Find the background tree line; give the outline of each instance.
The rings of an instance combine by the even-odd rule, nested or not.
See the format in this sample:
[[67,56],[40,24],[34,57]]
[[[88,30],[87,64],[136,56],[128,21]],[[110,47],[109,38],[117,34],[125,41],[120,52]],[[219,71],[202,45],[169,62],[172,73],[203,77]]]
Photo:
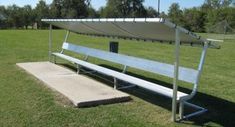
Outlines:
[[143,5],[144,0],[107,0],[106,6],[102,7],[96,11],[90,4],[91,0],[54,0],[49,6],[42,0],[40,0],[37,4],[35,8],[33,8],[29,5],[25,5],[24,7],[20,7],[16,5],[8,6],[0,6],[0,29],[6,28],[25,29],[32,28],[36,23],[38,28],[44,28],[48,26],[40,21],[43,18],[108,18],[131,17],[143,18],[148,17],[157,17],[159,16],[170,20],[175,23],[187,28],[188,29],[195,32],[206,32],[210,31],[210,28],[220,22],[225,21],[233,28],[235,28],[235,0],[205,0],[204,4],[199,7],[195,7],[181,10],[179,3],[173,3],[170,7],[167,15],[163,12],[159,13],[152,7],[148,7],[148,8]]

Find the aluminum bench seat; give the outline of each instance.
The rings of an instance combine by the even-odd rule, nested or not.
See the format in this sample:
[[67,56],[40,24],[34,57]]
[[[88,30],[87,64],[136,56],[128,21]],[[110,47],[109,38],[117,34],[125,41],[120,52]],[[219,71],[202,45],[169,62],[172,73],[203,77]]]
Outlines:
[[[171,77],[169,78],[174,78],[174,65],[169,64],[151,60],[149,60],[141,58],[114,53],[102,50],[90,48],[73,44],[66,42],[64,42],[62,48],[63,49],[62,52],[63,54],[63,50],[65,50],[73,52],[80,54],[97,58],[115,63],[120,64],[124,66],[130,67],[138,69],[157,74],[164,76]],[[179,80],[194,84],[195,83],[196,83],[198,75],[198,70],[190,69],[192,68],[179,67]]]
[[[59,57],[75,63],[90,69],[109,76],[114,77],[120,80],[122,80],[129,83],[134,84],[138,86],[149,90],[165,96],[171,98],[173,97],[173,90],[169,88],[165,87],[162,86],[157,84],[146,81],[142,79],[137,78],[123,73],[119,72],[103,67],[97,65],[81,60],[75,58],[64,54],[58,53],[53,53],[53,55],[55,55]],[[178,91],[178,95],[177,100],[184,96],[185,96],[189,95]]]

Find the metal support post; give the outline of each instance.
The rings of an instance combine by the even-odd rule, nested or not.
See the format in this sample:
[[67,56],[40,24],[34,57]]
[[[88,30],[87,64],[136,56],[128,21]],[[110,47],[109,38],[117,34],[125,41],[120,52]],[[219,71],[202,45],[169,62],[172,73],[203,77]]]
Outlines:
[[175,122],[176,120],[177,103],[177,99],[178,85],[177,87],[178,79],[179,63],[179,57],[180,41],[180,32],[176,27],[175,32],[175,56],[174,71],[173,87],[173,91],[172,106],[172,121]]
[[54,64],[56,64],[56,55],[54,55]]
[[158,17],[160,17],[160,0],[158,0]]
[[203,67],[205,60],[206,55],[209,43],[208,45],[208,42],[205,42],[204,45],[203,50],[201,56],[200,62],[198,67],[199,75],[198,73],[196,84],[198,84],[200,78],[203,68]]
[[122,73],[126,73],[127,68],[126,64],[123,69]]
[[[64,42],[67,42],[68,38],[70,34],[70,31],[68,30],[65,37]],[[62,49],[60,53],[62,53],[63,55],[64,50]]]
[[77,64],[77,74],[80,74],[80,66],[81,65]]
[[50,23],[49,30],[49,61],[51,61],[51,57],[52,49],[52,25]]
[[121,87],[117,88],[120,90],[122,89],[126,89],[136,87],[136,85],[130,85]]
[[185,102],[183,101],[181,101],[179,105],[179,115],[180,119],[183,119],[184,113],[184,108]]
[[193,108],[199,110],[199,111],[194,112],[190,114],[184,116],[179,120],[187,119],[194,116],[202,114],[208,111],[208,110],[204,108],[190,103],[186,102],[184,104]]
[[117,80],[118,79],[114,78],[114,89],[117,89]]
[[88,61],[89,56],[87,54],[84,58],[84,61]]
[[67,42],[70,32],[69,29],[66,34],[64,42]]
[[[180,103],[179,112],[180,120],[191,117],[197,115],[201,114],[207,111],[207,109],[197,106],[193,104],[191,104],[185,101],[189,100],[195,96],[198,88],[199,81],[203,68],[208,47],[208,42],[205,42],[204,45],[200,60],[200,62],[198,68],[198,73],[196,83],[194,83],[193,89],[191,93],[192,94],[187,95],[189,96],[182,97],[180,101],[181,101]],[[185,116],[184,113],[184,105],[190,106],[197,109],[201,109],[199,111],[189,114]]]

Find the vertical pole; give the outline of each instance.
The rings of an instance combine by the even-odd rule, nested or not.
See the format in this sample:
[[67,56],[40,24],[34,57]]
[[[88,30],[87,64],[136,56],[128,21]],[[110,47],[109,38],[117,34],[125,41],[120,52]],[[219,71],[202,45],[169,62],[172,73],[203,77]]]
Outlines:
[[187,104],[186,100],[188,100],[194,96],[195,96],[195,95],[197,91],[199,80],[201,76],[202,71],[205,60],[206,55],[207,51],[209,45],[208,42],[204,42],[204,45],[201,56],[200,61],[198,68],[198,73],[196,81],[196,83],[194,83],[193,90],[191,94],[189,95],[187,99],[180,102],[179,113],[180,119],[186,118],[184,116],[184,105]]
[[[65,37],[64,42],[67,42],[70,32],[68,29]],[[64,51],[63,47],[60,53],[62,53],[62,55]]]
[[193,88],[196,89],[197,87],[197,85],[199,81],[203,68],[203,66],[204,64],[207,51],[209,45],[208,42],[205,42],[204,45],[200,60],[199,67],[198,65],[198,69],[199,75],[198,73],[196,84],[195,82],[196,86],[196,87]]
[[181,103],[180,101],[179,110],[179,115],[180,119],[183,119],[184,115],[184,101],[182,101]]
[[118,79],[114,78],[114,88],[116,91],[117,87],[117,80]]
[[64,42],[67,42],[70,32],[68,29],[67,31]]
[[177,97],[178,85],[177,87],[178,80],[179,64],[179,56],[180,40],[180,32],[176,27],[175,32],[175,56],[174,71],[173,87],[173,91],[172,106],[172,121],[175,122],[176,120],[177,103]]
[[84,61],[88,61],[89,56],[87,54],[84,59]]
[[77,64],[77,74],[80,74],[80,66],[81,65]]
[[160,17],[160,0],[158,0],[158,17]]
[[126,73],[127,67],[125,64],[122,72],[122,73]]
[[49,30],[49,61],[51,61],[51,57],[52,49],[52,25],[50,23]]

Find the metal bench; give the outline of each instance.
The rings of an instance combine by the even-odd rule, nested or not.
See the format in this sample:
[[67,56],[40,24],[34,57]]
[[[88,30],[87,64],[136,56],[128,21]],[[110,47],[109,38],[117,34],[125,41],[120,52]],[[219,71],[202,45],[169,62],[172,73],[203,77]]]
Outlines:
[[[62,47],[62,51],[59,53],[51,53],[54,57],[54,62],[56,62],[56,56],[61,58],[72,62],[76,64],[78,73],[79,73],[81,65],[82,66],[103,74],[110,76],[114,78],[114,88],[117,88],[117,79],[130,83],[154,92],[173,99],[173,90],[169,88],[141,79],[125,74],[127,67],[130,67],[150,72],[169,77],[174,78],[174,65],[159,62],[140,58],[114,53],[96,49],[88,48],[89,47],[80,46],[66,42],[64,42]],[[180,103],[179,112],[181,119],[188,118],[195,115],[202,113],[206,111],[206,109],[187,102],[186,101],[192,98],[191,95],[178,91],[177,94],[177,102]],[[85,60],[81,60],[64,54],[65,50],[76,53],[84,55],[87,57],[89,56],[116,63],[120,64],[124,66],[123,72],[119,72],[103,67],[90,63]],[[200,75],[200,71],[188,68],[183,67],[179,67],[179,80],[194,84],[195,84],[193,92],[195,92],[197,85],[198,79]],[[188,115],[184,117],[184,104],[195,108],[200,109],[199,111]]]
[[[189,100],[193,98],[196,94],[205,59],[206,54],[208,47],[217,49],[221,48],[218,44],[214,43],[216,40],[204,38],[173,23],[163,18],[102,18],[98,19],[42,19],[43,22],[50,24],[49,39],[49,59],[51,62],[52,46],[52,26],[53,26],[68,30],[64,41],[62,53],[54,53],[54,56],[58,56],[68,60],[73,61],[79,66],[91,67],[90,69],[97,71],[98,67],[100,73],[108,74],[114,77],[114,85],[117,81],[116,79],[122,80],[129,82],[172,98],[172,122],[178,120],[177,115],[178,102],[179,104],[179,120],[188,118],[192,116],[198,115],[208,110],[196,105],[188,103]],[[74,45],[67,43],[67,40],[70,32],[76,33],[81,35],[96,36],[123,39],[131,39],[155,42],[175,44],[174,53],[174,64],[172,65],[158,62],[119,54],[115,54],[99,50]],[[121,72],[117,72],[100,66],[89,63],[85,61],[79,60],[63,54],[63,50],[67,50],[88,56],[90,56],[109,61],[120,64],[124,66],[123,72],[125,72],[128,67],[136,68],[142,70],[158,74],[169,77],[173,79],[173,90],[161,86],[150,82],[139,79]],[[180,50],[180,45],[185,45],[204,47],[203,48],[198,68],[199,69],[193,69],[181,67],[179,66]],[[178,92],[178,80],[184,81],[193,84],[192,92],[189,94],[182,94]],[[184,105],[189,106],[200,110],[187,115],[184,114]],[[172,90],[173,93],[166,94]]]

